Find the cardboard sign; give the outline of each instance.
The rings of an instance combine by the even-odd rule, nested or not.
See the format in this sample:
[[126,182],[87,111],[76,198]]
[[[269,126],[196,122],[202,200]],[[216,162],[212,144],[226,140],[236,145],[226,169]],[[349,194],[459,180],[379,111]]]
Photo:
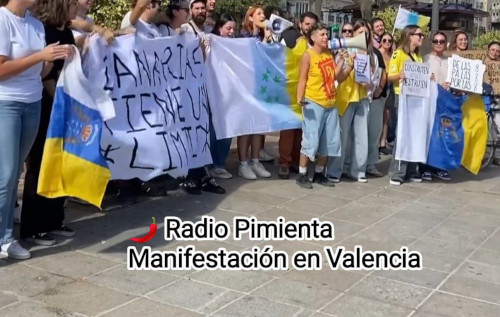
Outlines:
[[455,51],[445,51],[444,54],[445,56],[450,57],[453,55],[456,55],[461,57],[464,58],[483,61],[486,59],[487,55],[487,51],[485,50],[467,50],[465,51],[459,51],[461,52]]
[[450,87],[460,90],[480,94],[482,94],[483,89],[482,87],[484,75],[486,68],[482,61],[478,60],[468,59],[455,55],[448,59],[448,72],[447,81],[450,82]]
[[483,61],[486,66],[486,71],[483,78],[484,82],[492,85],[495,94],[500,94],[500,61],[489,61],[485,62],[487,55],[487,50],[466,50],[468,51],[456,52],[445,52],[444,55],[450,57],[453,55],[457,55],[464,58]]
[[402,91],[404,94],[409,95],[423,97],[428,97],[430,94],[430,79],[431,75],[430,68],[429,64],[425,63],[406,62],[404,65],[405,78],[403,82]]

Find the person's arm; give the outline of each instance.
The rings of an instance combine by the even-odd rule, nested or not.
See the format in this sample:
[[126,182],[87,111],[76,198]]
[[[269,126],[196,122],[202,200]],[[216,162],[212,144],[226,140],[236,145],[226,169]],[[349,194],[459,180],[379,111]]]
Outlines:
[[93,32],[93,27],[94,23],[92,22],[90,22],[84,19],[72,19],[70,25],[72,30],[81,30],[85,32],[89,33]]
[[50,62],[56,60],[61,59],[65,59],[69,55],[68,48],[64,45],[58,45],[58,43],[53,44],[49,45],[43,50],[32,54],[26,57],[17,59],[10,60],[6,55],[0,55],[0,80],[5,80],[23,72],[39,63],[46,61]]
[[54,79],[47,79],[49,80],[45,80],[42,82],[45,90],[49,95],[49,96],[53,98],[54,97],[57,83],[56,82]]
[[41,75],[41,78],[46,78],[44,77],[48,76],[52,69],[54,65],[54,63],[52,62],[44,62]]
[[151,4],[152,0],[138,0],[136,5],[132,11],[131,15],[130,16],[130,21],[131,25],[135,25],[137,23],[141,16],[150,4]]
[[383,91],[387,82],[387,74],[384,68],[382,71],[380,81],[378,88],[374,91],[374,98],[379,98]]
[[[340,59],[344,59],[344,63],[341,65],[345,64],[345,60],[347,59],[347,66],[344,68],[343,66],[340,72],[338,72],[337,80],[339,83],[345,80],[350,74],[353,71],[354,67],[354,63],[355,53],[351,54],[351,56],[350,57],[348,53],[349,52],[345,51],[343,53],[344,54],[339,57]],[[341,54],[343,54],[342,53],[338,53]]]
[[303,106],[303,105],[305,94],[307,80],[310,64],[310,56],[308,52],[306,52],[302,57],[300,62],[299,69],[299,80],[297,88],[297,101],[299,104]]

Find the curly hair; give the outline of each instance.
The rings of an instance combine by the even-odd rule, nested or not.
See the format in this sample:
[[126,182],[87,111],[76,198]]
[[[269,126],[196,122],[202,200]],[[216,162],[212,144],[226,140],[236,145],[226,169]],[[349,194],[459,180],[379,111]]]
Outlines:
[[71,21],[69,14],[69,8],[72,3],[78,0],[38,0],[38,1],[33,11],[33,15],[39,19],[43,24],[57,27],[68,26],[70,25]]

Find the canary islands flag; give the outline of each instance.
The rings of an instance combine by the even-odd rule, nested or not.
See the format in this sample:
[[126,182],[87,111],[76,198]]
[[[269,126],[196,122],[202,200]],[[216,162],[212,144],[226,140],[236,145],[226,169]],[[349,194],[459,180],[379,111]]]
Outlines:
[[212,118],[217,139],[226,138],[242,135],[264,133],[283,130],[301,128],[301,108],[296,101],[296,91],[299,78],[299,69],[300,59],[307,49],[307,43],[305,38],[300,38],[293,50],[280,43],[268,44],[258,41],[253,38],[231,39],[212,36],[210,42],[211,47],[207,62],[207,87],[213,114]]
[[400,6],[398,12],[395,22],[394,27],[396,29],[403,29],[409,25],[417,25],[421,28],[425,30],[430,22],[430,17],[424,16],[410,11],[405,9]]
[[75,55],[71,60],[66,60],[65,64],[58,81],[43,156],[38,186],[38,194],[50,198],[69,196],[80,198],[96,206],[100,207],[111,174],[106,162],[100,150],[101,133],[104,121],[110,119],[115,116],[113,102],[101,87],[96,87],[85,78],[82,70],[80,56],[77,49]]

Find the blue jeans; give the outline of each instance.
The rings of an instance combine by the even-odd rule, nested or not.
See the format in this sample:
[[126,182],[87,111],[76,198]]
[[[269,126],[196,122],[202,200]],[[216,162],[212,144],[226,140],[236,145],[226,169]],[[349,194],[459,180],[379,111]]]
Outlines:
[[368,157],[368,127],[369,105],[369,100],[365,98],[358,102],[351,102],[345,112],[340,118],[341,135],[342,155],[338,157],[329,160],[327,168],[327,175],[333,177],[340,178],[344,170],[344,165],[347,161],[350,165],[347,173],[352,177],[356,178],[365,177]]
[[232,141],[232,138],[223,139],[217,140],[216,135],[211,118],[210,119],[210,149],[214,167],[225,168],[227,159],[229,154]]
[[316,155],[321,156],[328,156],[333,157],[340,156],[341,152],[340,128],[337,107],[325,108],[314,102],[306,99],[307,103],[302,109],[303,116],[302,129],[303,133],[301,145],[301,154],[308,157],[311,161],[315,161]]
[[40,119],[41,103],[40,101],[33,103],[26,103],[6,101],[0,101],[0,142],[1,146],[0,155],[0,245],[6,244],[12,242],[13,221],[13,217],[17,195],[18,182],[21,172],[23,164],[31,148],[37,134]]

